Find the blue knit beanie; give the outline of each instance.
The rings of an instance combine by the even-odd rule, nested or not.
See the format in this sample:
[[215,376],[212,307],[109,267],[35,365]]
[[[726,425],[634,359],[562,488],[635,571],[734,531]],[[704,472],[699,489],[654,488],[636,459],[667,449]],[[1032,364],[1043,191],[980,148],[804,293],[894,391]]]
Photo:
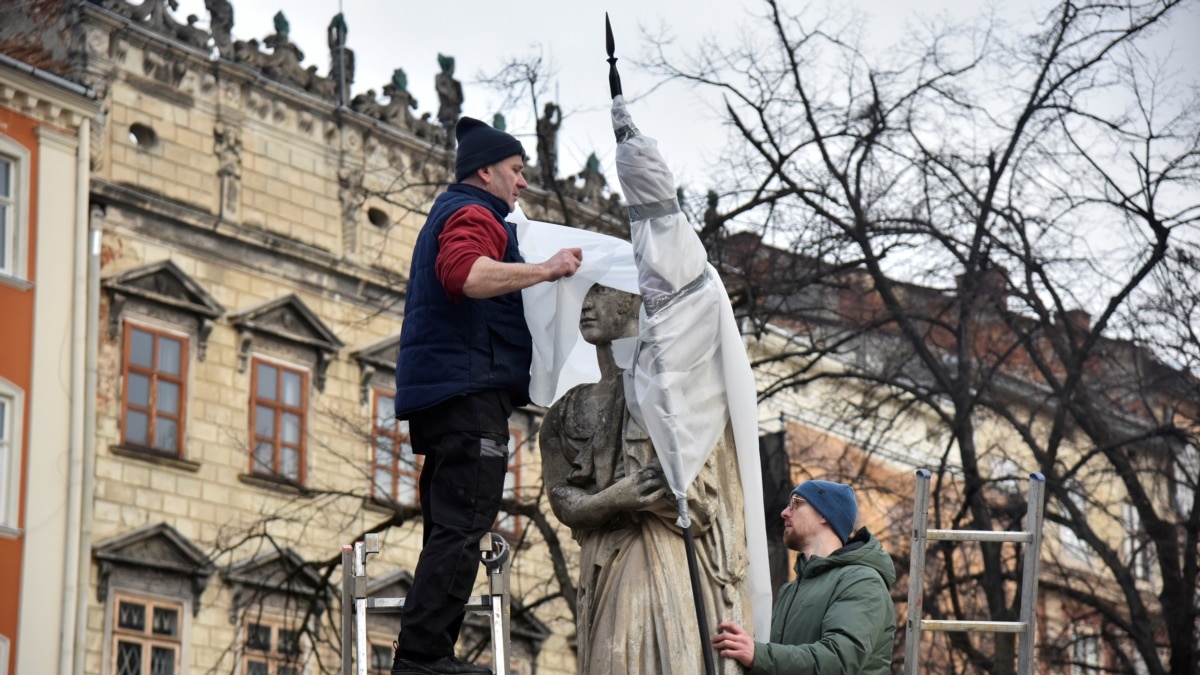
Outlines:
[[844,544],[851,537],[857,517],[857,505],[854,490],[847,485],[825,480],[808,480],[795,488],[792,493],[806,500],[828,523]]
[[512,135],[494,128],[480,120],[464,116],[458,120],[455,130],[456,139],[458,144],[455,165],[455,181],[461,181],[478,169],[488,166],[512,156],[518,155],[525,159],[526,155],[521,143]]

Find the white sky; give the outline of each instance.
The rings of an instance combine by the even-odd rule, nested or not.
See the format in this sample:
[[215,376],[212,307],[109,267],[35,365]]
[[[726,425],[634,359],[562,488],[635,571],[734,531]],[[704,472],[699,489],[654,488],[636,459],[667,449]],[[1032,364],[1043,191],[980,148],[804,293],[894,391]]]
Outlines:
[[[456,76],[464,85],[463,113],[490,122],[501,96],[475,81],[483,75],[496,73],[502,62],[540,53],[557,71],[548,95],[538,102],[554,101],[564,109],[564,120],[559,133],[559,176],[578,173],[590,152],[596,153],[613,189],[617,189],[612,161],[615,142],[611,132],[603,15],[610,14],[616,39],[618,63],[627,99],[645,93],[654,84],[633,65],[648,45],[642,31],[672,36],[676,48],[691,50],[706,36],[727,44],[755,22],[752,17],[766,12],[766,4],[758,0],[610,0],[588,4],[557,0],[415,2],[411,0],[307,0],[302,3],[261,0],[234,0],[234,39],[263,38],[274,32],[273,15],[282,8],[290,25],[291,40],[305,52],[305,65],[316,65],[320,74],[328,73],[327,26],[340,7],[348,23],[348,46],[356,52],[355,94],[374,88],[382,101],[382,89],[396,67],[406,70],[409,90],[418,101],[417,116],[426,111],[436,114],[438,100],[433,86],[439,52],[456,58]],[[657,140],[678,181],[701,193],[708,188],[705,165],[719,154],[723,138],[712,111],[689,89],[671,85],[632,102],[629,110],[644,133]],[[940,16],[956,22],[989,11],[989,4],[979,0],[840,0],[837,6],[862,15],[863,44],[883,49],[901,39],[909,26]],[[1193,3],[1186,20],[1160,39],[1176,49],[1175,58],[1200,74],[1200,3]],[[531,158],[536,156],[535,117],[531,103],[520,109],[503,110],[509,131],[521,137]],[[1050,0],[1009,0],[1002,6],[1022,22],[1035,14],[1029,7],[1050,6]],[[180,0],[177,20],[194,13],[208,26],[203,0]],[[814,2],[810,7],[821,12],[827,4]]]

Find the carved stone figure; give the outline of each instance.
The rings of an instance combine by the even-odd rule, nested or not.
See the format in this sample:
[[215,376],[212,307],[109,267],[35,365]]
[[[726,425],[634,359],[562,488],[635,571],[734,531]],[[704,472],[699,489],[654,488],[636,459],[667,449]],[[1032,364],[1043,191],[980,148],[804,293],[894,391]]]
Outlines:
[[561,109],[551,101],[545,104],[543,116],[538,119],[536,128],[538,161],[543,186],[550,189],[553,185],[557,171],[557,133],[561,123]]
[[[677,510],[649,437],[627,410],[621,372],[613,355],[612,341],[637,332],[638,297],[596,285],[584,300],[580,323],[585,340],[596,346],[601,372],[600,382],[576,386],[549,409],[540,432],[544,480],[555,515],[571,529],[581,548],[577,607],[578,672],[584,675],[619,674],[704,673],[703,650],[711,647],[699,635],[682,533],[676,523]],[[706,613],[710,628],[723,620],[751,620],[741,487],[731,436],[728,430],[688,492]],[[741,673],[740,667],[730,659],[715,658],[722,675]]]
[[235,126],[222,122],[217,122],[214,127],[214,152],[218,159],[218,175],[220,183],[220,204],[219,213],[222,218],[232,220],[236,219],[238,211],[241,169],[241,150],[242,146],[239,129]]
[[221,57],[227,59],[232,59],[234,52],[231,34],[234,21],[233,8],[229,0],[205,0],[205,5],[209,13],[210,21],[210,28],[215,45]]
[[279,10],[274,18],[274,22],[276,33],[266,38],[263,44],[272,49],[272,53],[262,62],[262,71],[267,77],[286,84],[300,88],[304,88],[307,83],[307,78],[304,70],[301,65],[304,58],[303,52],[295,45],[289,41],[290,27],[283,12]]
[[350,104],[350,108],[355,111],[374,118],[381,118],[385,107],[377,101],[377,96],[374,89],[369,89],[367,92],[356,95],[352,100]]
[[393,71],[391,82],[384,86],[383,93],[389,97],[389,101],[384,109],[382,117],[385,122],[412,131],[414,118],[411,111],[416,109],[417,101],[407,89],[407,76],[403,69],[398,68]]
[[604,201],[604,192],[608,186],[606,180],[600,169],[599,161],[595,154],[591,152],[583,170],[566,181],[564,192],[567,196],[581,202],[588,203],[598,209],[597,203]]
[[453,131],[460,115],[464,98],[461,83],[453,77],[455,66],[455,59],[451,56],[446,56],[438,53],[438,61],[441,71],[435,78],[435,88],[439,97],[439,108],[437,117],[445,132],[446,148],[453,148],[455,143]]
[[355,72],[355,61],[354,52],[346,46],[348,28],[343,13],[338,13],[333,19],[328,27],[327,38],[331,56],[331,63],[329,71],[329,78],[334,84],[338,104],[344,104],[353,85]]
[[233,47],[234,53],[234,61],[245,65],[253,69],[260,69],[266,58],[266,54],[261,51],[259,47],[259,41],[255,38],[245,41],[239,40],[235,42]]

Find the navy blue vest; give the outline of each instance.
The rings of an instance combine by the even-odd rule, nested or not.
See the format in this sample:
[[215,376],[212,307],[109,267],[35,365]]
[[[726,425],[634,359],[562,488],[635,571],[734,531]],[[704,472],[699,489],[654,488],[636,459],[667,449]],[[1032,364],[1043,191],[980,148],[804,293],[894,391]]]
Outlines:
[[504,201],[479,188],[459,183],[450,186],[436,201],[417,239],[412,258],[396,371],[395,411],[397,419],[406,419],[413,413],[430,407],[455,396],[487,390],[508,391],[515,406],[528,403],[532,346],[519,291],[487,299],[464,299],[456,303],[450,299],[436,276],[435,265],[439,249],[439,237],[451,214],[468,205],[483,205],[509,233],[503,262],[524,262],[518,250],[515,229],[504,220],[509,211]]

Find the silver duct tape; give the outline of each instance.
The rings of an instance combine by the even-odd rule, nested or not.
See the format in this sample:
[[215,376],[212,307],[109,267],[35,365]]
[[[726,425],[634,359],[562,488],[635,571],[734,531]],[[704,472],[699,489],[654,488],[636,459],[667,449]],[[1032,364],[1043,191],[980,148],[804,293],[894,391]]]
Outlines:
[[632,124],[626,124],[616,129],[615,132],[617,143],[621,143],[641,134],[636,126]]
[[652,315],[672,305],[703,287],[708,280],[709,272],[707,267],[704,272],[674,293],[668,295],[652,298],[643,298],[643,304],[648,315]]
[[678,202],[674,197],[663,201],[645,204],[629,205],[629,210],[630,220],[634,222],[647,220],[655,218],[661,218],[682,212]]

